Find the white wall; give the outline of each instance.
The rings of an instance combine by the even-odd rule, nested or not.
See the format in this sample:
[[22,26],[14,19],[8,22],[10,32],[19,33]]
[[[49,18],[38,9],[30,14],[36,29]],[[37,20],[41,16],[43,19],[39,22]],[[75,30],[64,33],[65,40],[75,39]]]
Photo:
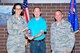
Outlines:
[[[28,0],[28,3],[70,3],[70,0]],[[22,3],[23,3],[23,0],[1,0],[2,3],[19,3],[17,2]],[[76,0],[78,4],[79,2],[80,4],[80,0]]]
[[24,1],[22,0],[1,0],[1,3],[22,3]]
[[[70,3],[70,0],[28,0],[29,3]],[[77,3],[80,3],[80,0],[76,0]]]

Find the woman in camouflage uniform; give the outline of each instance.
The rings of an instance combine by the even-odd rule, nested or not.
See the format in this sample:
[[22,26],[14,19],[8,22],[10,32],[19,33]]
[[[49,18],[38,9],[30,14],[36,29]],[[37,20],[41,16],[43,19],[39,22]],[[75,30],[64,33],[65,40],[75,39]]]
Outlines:
[[25,32],[22,32],[22,31],[26,26],[25,19],[22,17],[23,13],[23,9],[22,11],[23,8],[21,4],[20,3],[16,3],[13,8],[12,11],[12,16],[8,19],[7,24],[7,28],[9,35],[8,34],[7,45],[7,52],[10,53],[25,53]]

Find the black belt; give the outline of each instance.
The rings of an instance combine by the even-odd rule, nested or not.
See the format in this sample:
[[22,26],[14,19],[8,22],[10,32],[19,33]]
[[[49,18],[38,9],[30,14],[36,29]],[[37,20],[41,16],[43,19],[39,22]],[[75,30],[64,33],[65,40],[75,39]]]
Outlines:
[[32,40],[30,41],[40,42],[44,41],[44,39],[40,40]]

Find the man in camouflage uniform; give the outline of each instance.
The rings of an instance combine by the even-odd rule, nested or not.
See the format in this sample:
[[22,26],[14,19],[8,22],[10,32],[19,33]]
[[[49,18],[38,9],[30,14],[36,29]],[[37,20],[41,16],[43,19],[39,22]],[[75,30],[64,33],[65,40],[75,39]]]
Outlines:
[[52,53],[71,53],[72,50],[75,42],[75,37],[73,32],[71,31],[73,31],[70,23],[67,21],[61,18],[63,17],[62,12],[61,10],[56,10],[55,14],[55,18],[56,22],[53,22],[51,26],[51,45]]

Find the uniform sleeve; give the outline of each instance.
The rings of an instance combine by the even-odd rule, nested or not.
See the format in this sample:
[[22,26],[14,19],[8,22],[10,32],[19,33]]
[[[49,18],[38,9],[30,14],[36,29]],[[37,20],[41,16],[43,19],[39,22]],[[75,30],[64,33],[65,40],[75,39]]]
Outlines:
[[27,23],[25,19],[24,18],[23,16],[23,21],[26,28],[27,24]]
[[68,38],[69,38],[67,46],[67,49],[68,47],[71,52],[73,48],[75,43],[75,36],[73,32],[72,26],[69,24],[67,31]]
[[[14,29],[13,28],[13,23],[11,19],[10,18],[7,22],[7,29],[9,34],[13,35],[18,34],[18,30]],[[15,26],[14,25],[14,27],[15,27]]]
[[51,50],[53,50],[53,34],[52,30],[53,30],[51,25],[50,30],[50,38]]
[[[23,20],[24,30],[27,26],[27,23],[25,19],[24,20],[24,16],[23,18],[22,16]],[[26,31],[25,31],[21,33],[24,33],[25,37],[26,35]]]

